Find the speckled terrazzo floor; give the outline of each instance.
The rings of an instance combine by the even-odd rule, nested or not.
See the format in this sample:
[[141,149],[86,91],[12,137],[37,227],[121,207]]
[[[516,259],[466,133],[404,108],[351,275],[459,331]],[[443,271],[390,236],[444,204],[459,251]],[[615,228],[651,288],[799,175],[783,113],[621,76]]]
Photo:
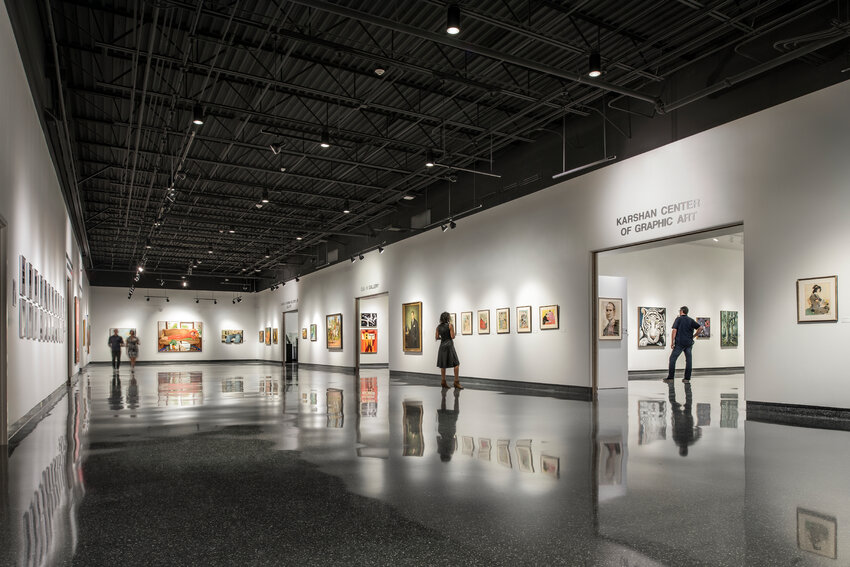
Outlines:
[[390,379],[386,370],[356,376],[322,371],[288,371],[265,365],[204,364],[123,368],[116,380],[108,366],[90,366],[77,384],[0,465],[4,509],[0,563],[12,565],[564,565],[642,566],[659,565],[844,565],[848,514],[845,473],[850,463],[850,433],[745,422],[742,376],[696,377],[690,387],[653,381],[632,382],[628,391],[601,391],[598,403],[516,394],[475,386],[458,393],[426,384]]

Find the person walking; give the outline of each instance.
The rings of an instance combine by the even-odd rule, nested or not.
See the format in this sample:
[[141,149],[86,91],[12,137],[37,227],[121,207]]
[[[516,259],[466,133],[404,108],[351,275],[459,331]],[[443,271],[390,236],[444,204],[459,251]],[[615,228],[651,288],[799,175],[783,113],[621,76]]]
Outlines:
[[437,365],[441,370],[441,385],[444,389],[449,387],[446,381],[446,368],[454,368],[454,388],[459,390],[464,388],[459,382],[459,360],[452,341],[455,337],[455,331],[448,312],[443,312],[440,316],[440,324],[436,327],[435,339],[441,341],[438,352],[437,361]]
[[113,329],[113,335],[108,338],[108,346],[110,347],[112,356],[112,368],[117,372],[120,366],[121,349],[124,345],[124,339],[119,335],[119,329]]
[[673,380],[675,372],[676,362],[679,356],[684,352],[686,361],[686,365],[684,377],[684,382],[689,384],[692,371],[692,348],[700,327],[699,323],[687,315],[689,311],[687,306],[682,306],[679,311],[679,316],[673,321],[671,336],[671,346],[672,352],[669,361],[668,375],[665,381]]
[[131,372],[134,372],[137,357],[138,357],[140,341],[136,335],[135,330],[130,330],[128,340],[127,338],[126,345],[127,355],[130,360],[131,366]]

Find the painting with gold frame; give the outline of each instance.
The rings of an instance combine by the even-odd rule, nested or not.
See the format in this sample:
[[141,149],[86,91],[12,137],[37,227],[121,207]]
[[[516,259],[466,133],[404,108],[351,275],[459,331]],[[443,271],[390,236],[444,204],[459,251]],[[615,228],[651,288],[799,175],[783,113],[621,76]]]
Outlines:
[[265,341],[265,332],[262,330],[260,330],[259,333],[259,341],[260,343],[264,343]]
[[422,330],[421,326],[422,314],[422,302],[412,302],[402,304],[402,328],[403,334],[402,338],[403,352],[422,352]]
[[326,328],[327,350],[342,350],[343,346],[343,338],[342,315],[341,313],[326,315]]
[[301,336],[302,340],[306,340],[308,332],[306,327],[301,329]]

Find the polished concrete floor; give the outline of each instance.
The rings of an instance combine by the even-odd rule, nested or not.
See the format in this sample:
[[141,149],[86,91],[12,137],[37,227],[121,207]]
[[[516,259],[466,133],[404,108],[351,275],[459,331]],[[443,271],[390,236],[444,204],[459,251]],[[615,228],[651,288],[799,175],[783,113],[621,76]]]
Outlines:
[[360,376],[259,365],[203,364],[123,368],[116,379],[108,366],[89,366],[78,383],[0,465],[3,515],[1,565],[532,565],[675,566],[848,565],[850,434],[746,422],[742,376],[700,376],[689,386],[652,381],[631,382],[628,390],[601,391],[598,404],[470,386],[462,392],[389,378],[386,370]]

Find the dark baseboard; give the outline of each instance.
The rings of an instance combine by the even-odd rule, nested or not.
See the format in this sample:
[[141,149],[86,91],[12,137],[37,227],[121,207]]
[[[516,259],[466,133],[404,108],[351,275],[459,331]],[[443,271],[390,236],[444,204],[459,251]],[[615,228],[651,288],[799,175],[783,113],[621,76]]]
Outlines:
[[[174,361],[137,361],[135,365],[140,366],[185,365],[193,365],[213,363],[258,364],[284,364],[279,360],[249,359],[214,359],[212,360],[200,360],[192,361],[188,360]],[[97,366],[102,366],[111,365],[111,361],[93,361],[88,365]],[[121,363],[122,367],[130,365],[129,360],[122,357]]]
[[[558,398],[563,399],[586,401],[592,401],[592,388],[588,387],[539,383],[461,376],[461,383],[466,387],[472,386],[476,389],[497,391],[505,393]],[[390,377],[404,382],[427,385],[438,385],[440,380],[440,374],[398,371],[390,370]]]
[[[691,375],[724,375],[743,374],[745,369],[742,367],[720,367],[716,368],[694,368]],[[665,369],[652,370],[628,371],[628,380],[653,380],[666,377],[668,370]],[[684,376],[684,368],[677,369],[676,376],[680,378]]]
[[386,363],[378,363],[364,364],[360,363],[360,368],[365,369],[388,369],[390,364]]
[[850,431],[850,409],[816,406],[747,401],[746,405],[747,421],[751,421],[814,428]]
[[298,366],[299,369],[311,370],[320,370],[337,372],[349,374],[354,374],[355,368],[352,366],[342,366],[328,365],[309,363],[299,363]]
[[25,415],[9,426],[9,433],[8,454],[11,455],[14,450],[20,443],[56,405],[68,392],[70,386],[76,383],[79,378],[79,372],[70,379],[70,384],[64,383],[58,387],[44,399],[28,411]]

